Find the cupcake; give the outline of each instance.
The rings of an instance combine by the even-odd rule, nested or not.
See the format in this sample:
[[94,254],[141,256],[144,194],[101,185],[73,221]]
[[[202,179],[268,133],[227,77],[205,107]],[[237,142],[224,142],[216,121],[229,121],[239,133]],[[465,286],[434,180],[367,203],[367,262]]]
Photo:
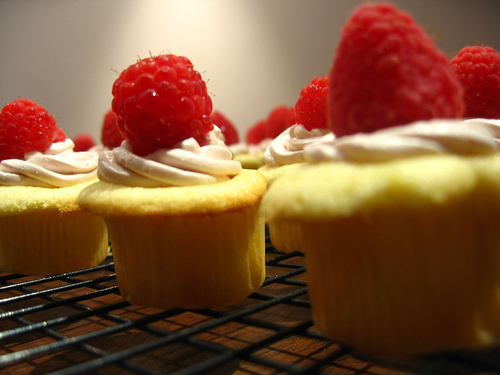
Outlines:
[[[327,125],[326,108],[326,102],[328,90],[328,77],[322,76],[314,79],[302,89],[294,108],[295,118],[295,124],[287,128],[270,143],[264,154],[264,165],[258,169],[266,176],[269,185],[289,171],[304,163],[304,148],[331,132]],[[287,253],[301,251],[300,240],[300,228],[293,224],[268,220],[268,224],[271,242],[277,250]]]
[[262,120],[258,122],[247,131],[245,142],[241,141],[236,144],[231,145],[230,149],[233,154],[234,160],[239,161],[244,169],[257,169],[264,164],[264,152],[271,140],[265,136],[265,121]]
[[468,348],[497,343],[500,338],[500,302],[497,291],[500,284],[499,234],[495,225],[500,221],[500,162],[497,143],[500,132],[500,123],[474,122],[470,124],[436,120],[436,122],[417,123],[373,133],[342,137],[335,142],[310,147],[311,157],[322,158],[323,162],[312,163],[289,173],[272,185],[264,201],[271,220],[284,220],[300,227],[302,235],[301,244],[306,255],[309,288],[314,320],[319,329],[329,337],[353,346],[357,350],[371,354],[404,354]]
[[244,168],[257,169],[264,165],[264,153],[270,143],[275,138],[295,122],[295,108],[282,105],[278,105],[272,109],[265,119],[257,121],[246,133],[246,143],[239,143],[230,147],[234,155],[234,159],[240,161]]
[[204,81],[187,58],[169,54],[144,59],[123,71],[113,86],[113,109],[118,116],[117,124],[126,139],[121,146],[100,155],[98,171],[100,181],[83,190],[78,199],[81,208],[103,216],[109,229],[118,283],[122,295],[129,303],[162,308],[215,308],[239,302],[262,285],[265,275],[265,255],[264,222],[259,210],[261,200],[267,188],[266,179],[257,170],[243,170],[239,162],[232,160],[232,154],[222,140],[220,130],[211,123],[212,104]]
[[500,233],[496,227],[500,219],[500,169],[499,148],[500,122],[489,120],[463,121],[464,108],[462,89],[447,60],[409,15],[388,4],[371,4],[359,7],[345,25],[329,77],[328,121],[337,138],[327,136],[306,149],[307,163],[277,180],[270,188],[262,204],[270,219],[293,223],[301,227],[313,317],[318,329],[331,339],[352,346],[357,353],[378,354],[402,354],[475,349],[500,343],[500,254]]
[[77,196],[84,187],[96,180],[97,154],[89,152],[73,152],[74,143],[66,137],[53,118],[44,108],[27,99],[18,99],[4,106],[0,114],[0,142],[3,146],[0,154],[0,270],[7,272],[24,274],[51,275],[96,266],[108,255],[108,239],[106,227],[101,217],[82,212],[76,202]]

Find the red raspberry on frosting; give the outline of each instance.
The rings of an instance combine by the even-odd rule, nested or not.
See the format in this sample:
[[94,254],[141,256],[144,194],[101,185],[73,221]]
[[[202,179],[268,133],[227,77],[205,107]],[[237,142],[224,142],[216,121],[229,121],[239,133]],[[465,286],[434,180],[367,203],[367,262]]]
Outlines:
[[0,113],[0,160],[11,159],[22,159],[25,153],[35,151],[44,152],[55,142],[64,141],[66,137],[63,131],[58,127],[54,118],[50,115],[46,109],[31,100],[22,98],[24,99],[17,99],[4,106]]
[[258,144],[266,138],[265,133],[266,121],[264,120],[260,120],[249,129],[248,130],[246,134],[246,140],[247,144],[254,145]]
[[226,145],[235,144],[239,142],[239,136],[237,131],[232,122],[225,116],[219,111],[213,111],[212,115],[211,115],[213,123],[220,128],[221,131],[224,136]]
[[306,129],[311,130],[315,128],[327,128],[327,99],[329,88],[327,75],[315,78],[301,90],[300,96],[295,105],[295,114],[297,123],[303,125]]
[[86,151],[95,146],[95,142],[93,138],[90,134],[86,133],[81,133],[79,134],[73,138],[74,145],[75,145],[73,149],[75,152]]
[[280,105],[273,108],[266,119],[260,120],[256,123],[247,131],[246,140],[248,144],[257,144],[266,139],[274,139],[285,130],[296,122],[295,111],[295,106],[289,107],[284,105]]
[[213,124],[210,116],[212,111],[212,102],[207,92],[207,87],[200,74],[194,68],[190,60],[186,57],[167,54],[143,59],[123,71],[115,82],[112,91],[113,96],[112,107],[117,116],[117,124],[126,139],[130,142],[133,151],[141,156],[161,148],[168,148],[188,138],[192,137],[204,146],[206,134],[213,129]]
[[103,145],[111,149],[119,147],[125,138],[118,127],[117,122],[117,117],[111,108],[106,113],[103,119],[103,122],[101,130],[101,141]]
[[274,139],[289,127],[295,124],[295,107],[289,107],[284,105],[280,105],[272,109],[268,116],[266,120],[265,135],[266,138]]
[[66,136],[63,130],[59,127],[57,127],[56,132],[57,133],[54,142],[62,142],[66,140]]
[[464,108],[461,86],[449,66],[448,60],[444,54],[436,48],[433,42],[408,14],[399,10],[389,3],[364,4],[356,9],[344,27],[329,78],[330,89],[328,100],[329,124],[334,133],[338,136],[370,131],[409,123],[415,121],[436,118],[459,118],[463,116]]
[[465,117],[478,118],[487,118],[500,119],[500,53],[490,47],[484,46],[466,46],[450,61],[450,64],[464,88],[465,93],[464,97],[466,109],[465,113]]

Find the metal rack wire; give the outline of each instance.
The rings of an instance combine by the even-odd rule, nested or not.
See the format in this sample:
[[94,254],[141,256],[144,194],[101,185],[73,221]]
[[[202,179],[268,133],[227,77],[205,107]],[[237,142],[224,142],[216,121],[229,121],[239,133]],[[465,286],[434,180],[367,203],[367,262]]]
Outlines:
[[193,310],[173,309],[167,311],[131,305],[122,299],[117,286],[112,255],[97,267],[50,277],[28,276],[0,273],[0,371],[19,374],[28,373],[89,374],[151,374],[164,373],[187,374],[371,374],[500,374],[500,349],[496,348],[482,353],[452,353],[426,357],[388,358],[360,358],[348,347],[326,339],[315,328],[311,319],[307,285],[307,274],[303,255],[299,253],[283,254],[276,251],[267,238],[266,257],[267,276],[264,285],[240,304],[217,310]]

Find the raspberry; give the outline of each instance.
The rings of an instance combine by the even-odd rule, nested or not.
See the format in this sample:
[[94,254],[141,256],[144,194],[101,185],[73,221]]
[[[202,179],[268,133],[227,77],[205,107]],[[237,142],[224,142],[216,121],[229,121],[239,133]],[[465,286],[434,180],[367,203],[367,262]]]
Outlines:
[[63,131],[58,127],[54,118],[41,106],[28,99],[17,99],[4,106],[0,113],[0,160],[11,159],[22,159],[25,153],[35,151],[44,152],[56,141],[60,141],[66,138]]
[[95,146],[95,142],[93,138],[90,134],[86,133],[81,133],[79,134],[73,138],[74,145],[75,145],[73,149],[75,152],[86,151]]
[[466,105],[465,117],[478,118],[491,118],[496,119],[500,118],[500,54],[491,47],[483,46],[467,46],[462,49],[450,62],[451,67],[457,75],[464,88],[465,94],[465,107]]
[[246,140],[248,144],[257,144],[266,139],[274,139],[285,130],[296,122],[295,107],[288,107],[284,105],[280,105],[273,108],[266,119],[259,121],[248,130],[246,136]]
[[271,110],[266,120],[265,133],[265,138],[269,138],[274,139],[285,130],[289,127],[295,124],[295,108],[282,105],[278,106]]
[[258,144],[267,137],[265,137],[265,133],[266,121],[264,120],[260,120],[248,130],[246,136],[246,140],[247,144],[249,144],[253,145]]
[[212,115],[211,115],[213,123],[219,127],[221,131],[224,136],[226,145],[235,144],[239,142],[239,136],[237,131],[232,122],[219,111],[213,111]]
[[205,135],[213,129],[213,124],[210,116],[212,111],[212,102],[207,92],[206,84],[189,59],[185,57],[167,54],[143,59],[123,71],[113,86],[112,92],[113,96],[112,107],[117,116],[117,122],[119,129],[132,146],[132,151],[139,155],[144,155],[160,148],[169,148],[186,139],[192,137],[203,146],[205,142]]
[[119,147],[125,138],[118,127],[117,122],[117,117],[111,108],[106,113],[103,119],[103,123],[101,131],[101,141],[103,145],[111,149]]
[[64,132],[61,128],[57,127],[57,134],[55,139],[54,142],[62,142],[66,140],[66,136]]
[[310,131],[315,128],[328,128],[326,111],[327,105],[327,97],[329,89],[327,76],[324,76],[315,78],[306,86],[301,91],[300,96],[295,105],[296,117],[296,121]]
[[329,124],[334,133],[339,136],[363,132],[369,132],[393,126],[402,125],[418,120],[425,120],[433,118],[459,118],[463,116],[464,108],[461,86],[451,69],[445,55],[437,49],[432,41],[409,15],[399,10],[390,4],[380,3],[363,5],[357,8],[344,26],[334,62],[329,74],[330,89],[328,99]]

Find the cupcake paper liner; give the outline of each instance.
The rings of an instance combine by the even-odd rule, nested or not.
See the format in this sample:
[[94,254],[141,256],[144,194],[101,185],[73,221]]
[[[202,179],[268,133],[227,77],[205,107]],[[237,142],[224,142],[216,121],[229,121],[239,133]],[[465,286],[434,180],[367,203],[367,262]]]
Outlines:
[[497,229],[500,217],[500,207],[478,193],[475,198],[458,200],[445,206],[438,206],[412,212],[396,209],[376,211],[370,214],[329,220],[322,222],[305,222],[302,226],[312,308],[315,322],[320,330],[333,339],[352,345],[359,351],[371,353],[414,353],[479,347],[500,342],[500,233]]
[[0,270],[13,273],[41,275],[52,275],[96,266],[104,260],[109,251],[107,230],[104,221],[101,217],[79,211],[61,212],[57,209],[47,211],[36,211],[0,216]]
[[215,214],[170,216],[166,215],[136,216],[111,216],[105,217],[110,233],[119,288],[124,298],[133,304],[164,308],[214,308],[239,302],[262,285],[265,277],[265,247],[264,224],[257,204],[237,210]]
[[303,251],[301,244],[301,236],[300,227],[298,224],[280,221],[271,221],[268,223],[270,238],[271,242],[275,248],[279,251],[286,253],[298,252]]

